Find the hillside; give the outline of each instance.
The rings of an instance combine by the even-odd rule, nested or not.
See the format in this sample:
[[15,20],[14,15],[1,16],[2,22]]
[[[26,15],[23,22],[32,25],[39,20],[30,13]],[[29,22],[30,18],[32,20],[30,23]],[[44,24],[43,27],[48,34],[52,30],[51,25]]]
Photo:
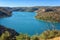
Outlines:
[[11,16],[12,11],[11,13],[11,11],[6,9],[2,7],[0,7],[0,18],[3,17],[7,16]]
[[60,22],[60,8],[42,8],[38,10],[37,11],[37,15],[35,17],[38,19],[47,21],[54,22],[52,21],[56,22]]

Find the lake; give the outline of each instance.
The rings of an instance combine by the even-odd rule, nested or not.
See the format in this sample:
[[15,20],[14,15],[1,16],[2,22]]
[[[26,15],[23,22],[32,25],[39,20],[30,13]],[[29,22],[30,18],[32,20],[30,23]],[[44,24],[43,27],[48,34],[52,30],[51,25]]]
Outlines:
[[[15,30],[20,33],[21,31],[21,33],[25,33],[31,35],[39,33],[37,34],[39,34],[43,32],[43,31],[48,29],[50,27],[51,28],[50,26],[53,25],[51,23],[39,20],[38,21],[35,17],[36,13],[34,12],[13,12],[11,17],[1,18],[0,19],[0,24],[5,26],[9,28],[11,28]],[[60,23],[56,23],[54,24],[57,30],[58,28],[60,31]],[[49,26],[49,27],[48,27],[48,26]]]

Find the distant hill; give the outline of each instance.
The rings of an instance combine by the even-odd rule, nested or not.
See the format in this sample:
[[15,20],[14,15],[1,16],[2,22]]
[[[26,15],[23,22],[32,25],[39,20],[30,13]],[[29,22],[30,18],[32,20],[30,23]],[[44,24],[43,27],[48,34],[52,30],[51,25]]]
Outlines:
[[[45,9],[45,12],[44,11],[42,15],[44,15],[44,13],[46,14],[46,13],[50,13],[49,15],[51,14],[52,15],[50,12],[51,10],[52,12],[54,11],[55,12],[54,15],[56,15],[56,10],[58,13],[57,15],[60,15],[59,11],[60,12],[60,6],[54,6],[54,7],[51,7],[51,6],[35,6],[35,7],[0,7],[0,11],[1,13],[0,13],[0,18],[1,16],[11,16],[11,14],[13,11],[19,11],[19,12],[36,12],[37,11],[38,14],[37,17],[38,18],[38,15],[40,15],[41,11],[40,9]],[[49,10],[50,10],[50,11]],[[48,11],[49,11],[49,12]],[[59,17],[59,16],[58,17]],[[59,19],[60,19],[60,18]]]

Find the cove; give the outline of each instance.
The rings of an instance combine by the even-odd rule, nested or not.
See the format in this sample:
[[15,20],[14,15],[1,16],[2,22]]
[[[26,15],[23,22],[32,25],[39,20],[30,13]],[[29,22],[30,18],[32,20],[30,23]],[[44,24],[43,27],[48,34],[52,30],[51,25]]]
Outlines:
[[[51,23],[39,20],[38,21],[35,17],[36,13],[34,12],[13,12],[11,17],[1,18],[0,19],[0,24],[5,26],[9,28],[11,28],[15,30],[20,33],[21,32],[22,33],[26,33],[30,35],[37,34],[38,33],[39,34],[43,32],[43,31],[48,29],[48,27],[49,26],[51,26]],[[60,30],[60,23],[56,23],[54,24],[56,27],[56,29]],[[48,26],[47,26],[47,25],[48,25]]]

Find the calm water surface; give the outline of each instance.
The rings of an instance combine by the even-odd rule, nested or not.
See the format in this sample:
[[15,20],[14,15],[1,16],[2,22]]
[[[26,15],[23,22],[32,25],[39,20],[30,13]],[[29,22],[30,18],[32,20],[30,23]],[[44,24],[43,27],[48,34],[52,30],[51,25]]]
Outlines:
[[[33,17],[37,14],[34,12],[13,12],[11,17],[4,18],[0,18],[0,24],[5,26],[9,28],[15,29],[16,31],[20,33],[20,32],[25,33],[32,35],[38,33],[38,34],[43,32],[43,31],[48,29],[48,26],[52,25],[50,23],[39,20],[35,19],[35,17]],[[55,25],[57,29],[60,29],[60,23],[55,23],[57,24],[53,24]]]

